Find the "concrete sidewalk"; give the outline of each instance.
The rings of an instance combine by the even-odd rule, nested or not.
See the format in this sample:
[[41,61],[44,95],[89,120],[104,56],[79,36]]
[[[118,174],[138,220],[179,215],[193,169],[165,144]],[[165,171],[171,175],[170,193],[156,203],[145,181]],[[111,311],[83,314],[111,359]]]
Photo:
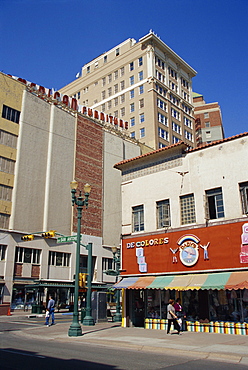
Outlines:
[[[53,340],[71,343],[75,342],[115,348],[120,348],[139,351],[174,354],[186,356],[192,356],[195,358],[201,358],[224,361],[230,363],[240,363],[248,366],[248,336],[227,334],[207,333],[184,332],[180,335],[175,334],[167,335],[165,331],[139,328],[122,328],[119,323],[109,322],[103,322],[90,327],[82,326],[83,335],[79,337],[69,337],[68,334],[70,323],[59,323],[53,326],[30,326],[21,331],[14,331],[15,335],[22,337],[22,336],[44,340]],[[24,318],[28,318],[29,314],[26,313],[21,315],[15,314],[7,318],[0,317],[0,322],[8,320],[13,322],[17,321],[21,322]],[[55,319],[57,315],[63,315],[63,313],[56,313]],[[40,317],[45,315],[36,315]]]

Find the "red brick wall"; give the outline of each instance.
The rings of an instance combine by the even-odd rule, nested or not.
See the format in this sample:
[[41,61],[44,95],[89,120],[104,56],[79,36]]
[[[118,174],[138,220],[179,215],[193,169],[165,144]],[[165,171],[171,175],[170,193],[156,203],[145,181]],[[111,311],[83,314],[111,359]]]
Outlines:
[[[89,199],[88,209],[83,208],[81,227],[81,233],[97,236],[102,236],[102,213],[103,201],[102,197],[103,185],[103,127],[90,119],[79,114],[78,113],[76,147],[75,172],[75,179],[79,182],[78,190],[82,190],[82,195],[83,193],[84,184],[89,183],[91,186],[91,191]],[[77,232],[77,218],[76,205],[74,209],[73,231]]]

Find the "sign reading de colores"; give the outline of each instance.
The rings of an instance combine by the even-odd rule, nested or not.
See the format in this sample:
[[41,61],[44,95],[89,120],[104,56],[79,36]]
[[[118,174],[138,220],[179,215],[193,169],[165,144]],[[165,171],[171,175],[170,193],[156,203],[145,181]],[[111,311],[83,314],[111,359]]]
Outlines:
[[[203,244],[199,244],[200,240],[198,237],[192,234],[188,234],[178,239],[177,244],[173,250],[173,248],[169,248],[172,254],[172,264],[178,263],[177,255],[179,254],[179,257],[182,264],[188,267],[190,267],[196,264],[198,260],[199,256],[199,246],[204,250],[204,261],[209,259],[208,253],[208,249],[210,242]],[[140,241],[132,241],[127,243],[126,246],[127,249],[131,249],[136,248],[136,253],[137,263],[139,267],[139,272],[147,272],[147,264],[145,254],[145,247],[161,246],[169,244],[169,237],[164,237],[162,238],[153,238],[147,239]]]

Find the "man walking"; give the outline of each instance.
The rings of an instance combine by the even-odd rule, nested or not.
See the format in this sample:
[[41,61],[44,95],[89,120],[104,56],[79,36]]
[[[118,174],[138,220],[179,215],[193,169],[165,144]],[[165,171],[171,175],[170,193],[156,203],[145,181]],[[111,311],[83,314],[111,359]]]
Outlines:
[[46,315],[46,323],[45,323],[49,328],[50,324],[49,326],[49,319],[51,315],[51,321],[52,319],[51,325],[55,325],[54,318],[55,302],[52,296],[49,296],[49,302],[48,300],[47,310],[49,313],[49,315]]
[[170,298],[167,308],[167,317],[168,321],[167,334],[171,333],[170,332],[171,324],[172,322],[174,326],[174,329],[178,331],[177,335],[178,334],[180,334],[180,325],[178,324],[177,317],[175,313],[175,309],[174,307],[175,301],[171,299]]

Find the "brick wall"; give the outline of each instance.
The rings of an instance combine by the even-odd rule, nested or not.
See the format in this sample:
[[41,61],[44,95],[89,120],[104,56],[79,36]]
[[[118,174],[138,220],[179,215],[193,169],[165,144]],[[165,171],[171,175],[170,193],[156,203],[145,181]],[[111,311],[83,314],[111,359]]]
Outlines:
[[[79,184],[78,189],[83,191],[85,182],[91,184],[91,193],[90,193],[88,209],[83,208],[81,227],[81,233],[85,233],[89,235],[102,236],[102,211],[103,201],[102,197],[103,189],[103,127],[89,118],[78,114],[77,125],[76,151],[75,168],[75,178]],[[73,231],[76,232],[77,228],[76,207],[74,207]]]

